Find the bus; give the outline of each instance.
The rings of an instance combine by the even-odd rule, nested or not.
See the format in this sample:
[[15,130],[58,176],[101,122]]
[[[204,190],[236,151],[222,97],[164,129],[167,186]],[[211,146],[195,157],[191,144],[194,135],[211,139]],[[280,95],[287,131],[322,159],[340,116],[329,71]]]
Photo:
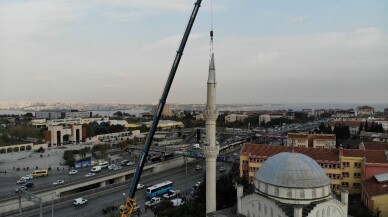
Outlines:
[[172,189],[173,182],[169,181],[165,181],[165,182],[160,183],[147,188],[146,189],[145,191],[146,197],[151,198],[160,195],[162,195]]
[[32,175],[34,178],[37,177],[46,176],[48,175],[48,171],[47,169],[44,169],[40,170],[35,170],[32,174]]

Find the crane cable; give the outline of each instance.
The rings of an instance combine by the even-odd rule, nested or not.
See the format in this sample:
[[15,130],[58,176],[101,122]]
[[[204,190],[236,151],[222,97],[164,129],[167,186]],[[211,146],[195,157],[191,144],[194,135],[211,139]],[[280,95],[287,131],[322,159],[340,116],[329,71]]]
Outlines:
[[213,53],[214,53],[213,42],[213,5],[212,7],[213,3],[213,0],[211,0],[211,6],[210,4],[211,9],[210,14],[211,12],[210,16],[211,14],[211,25],[210,38],[211,36],[210,45],[210,59]]

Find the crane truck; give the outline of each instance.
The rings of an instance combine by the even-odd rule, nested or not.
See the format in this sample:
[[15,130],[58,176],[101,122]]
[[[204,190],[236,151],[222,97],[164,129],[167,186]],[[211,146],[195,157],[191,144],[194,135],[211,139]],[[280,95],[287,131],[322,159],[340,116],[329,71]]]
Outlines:
[[165,85],[161,98],[160,98],[156,114],[153,119],[151,127],[147,137],[146,142],[142,151],[142,155],[136,169],[130,188],[129,194],[126,200],[124,205],[124,209],[121,214],[121,217],[130,217],[132,213],[136,203],[135,195],[138,183],[140,179],[143,168],[148,155],[149,150],[158,124],[172,84],[175,75],[181,59],[187,41],[189,36],[196,17],[201,4],[202,0],[197,0],[194,5],[194,8],[192,12],[178,50],[172,65],[169,76]]

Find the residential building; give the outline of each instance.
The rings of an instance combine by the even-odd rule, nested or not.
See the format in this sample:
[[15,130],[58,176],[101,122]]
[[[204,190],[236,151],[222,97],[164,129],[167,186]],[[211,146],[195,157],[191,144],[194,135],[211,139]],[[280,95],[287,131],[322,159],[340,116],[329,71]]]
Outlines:
[[[161,115],[163,116],[161,117],[172,117],[174,115],[172,111],[172,105],[166,103],[164,106],[163,110]],[[151,115],[156,115],[158,107],[158,104],[154,104],[156,105],[152,105],[151,111]]]
[[36,111],[35,113],[35,117],[38,119],[44,119],[51,120],[67,118],[91,118],[92,116],[92,112],[88,111],[84,111],[72,110],[70,111]]
[[388,132],[388,120],[375,120],[374,122],[382,125],[383,128],[385,132]]
[[303,154],[308,156],[315,160],[320,165],[331,180],[331,189],[339,194],[341,190],[346,190],[353,194],[361,194],[361,184],[365,178],[369,177],[377,172],[388,172],[388,159],[386,151],[380,150],[369,150],[323,149],[300,147],[275,146],[254,144],[244,144],[240,154],[240,176],[246,175],[251,183],[254,181],[254,174],[268,158],[282,152],[294,152]]
[[366,132],[361,132],[359,136],[360,136],[360,140],[361,139],[364,141],[368,141],[381,142],[388,143],[388,133],[384,133]]
[[336,125],[348,126],[349,127],[350,135],[358,135],[359,131],[359,128],[362,122],[360,121],[332,121],[334,122],[329,122],[328,124],[331,128],[333,132]]
[[357,116],[362,116],[364,115],[369,116],[373,116],[375,112],[375,109],[372,107],[365,105],[363,106],[361,106],[357,107],[356,114],[357,112]]
[[259,118],[259,124],[266,123],[270,122],[271,120],[271,116],[269,115],[260,115]]
[[237,121],[241,121],[241,122],[245,120],[248,116],[249,115],[241,114],[228,114],[230,115],[226,115],[225,118],[225,123],[231,123]]
[[336,147],[336,135],[334,134],[313,134],[313,143],[312,147],[315,148],[326,148],[335,149]]
[[388,217],[388,173],[382,173],[384,174],[379,174],[369,179],[365,180],[365,181],[362,185],[361,199],[365,206],[370,210],[374,211],[378,209],[381,213],[380,212],[380,217]]
[[304,147],[323,148],[336,148],[336,138],[335,134],[317,134],[297,133],[288,133],[287,136],[287,144],[288,146],[299,147]]

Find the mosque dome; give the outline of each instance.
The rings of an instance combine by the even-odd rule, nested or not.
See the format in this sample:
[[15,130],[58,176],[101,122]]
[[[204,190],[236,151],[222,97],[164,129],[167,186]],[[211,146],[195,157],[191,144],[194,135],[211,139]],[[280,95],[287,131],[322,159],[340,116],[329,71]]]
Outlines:
[[275,155],[271,157],[267,160],[265,162],[255,174],[255,179],[257,181],[275,186],[290,188],[316,188],[329,186],[331,182],[323,170],[317,162],[311,158],[303,154],[291,152],[284,152]]

